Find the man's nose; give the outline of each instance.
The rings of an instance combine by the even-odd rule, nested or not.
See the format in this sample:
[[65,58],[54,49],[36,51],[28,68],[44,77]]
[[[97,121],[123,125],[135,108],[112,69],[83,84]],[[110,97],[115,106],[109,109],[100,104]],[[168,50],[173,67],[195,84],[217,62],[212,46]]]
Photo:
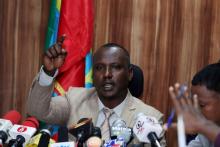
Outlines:
[[112,73],[111,68],[107,67],[105,71],[105,78],[112,78]]

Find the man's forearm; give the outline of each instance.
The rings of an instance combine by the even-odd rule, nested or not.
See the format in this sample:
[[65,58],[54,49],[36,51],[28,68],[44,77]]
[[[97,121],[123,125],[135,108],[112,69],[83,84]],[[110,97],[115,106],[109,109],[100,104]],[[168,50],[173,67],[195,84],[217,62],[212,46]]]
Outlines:
[[53,89],[53,87],[52,85],[48,86],[42,86],[38,83],[37,79],[36,81],[34,81],[31,89],[30,90],[27,103],[27,109],[29,114],[35,116],[39,119],[42,120],[43,118],[42,114],[48,113],[48,112],[50,105],[51,97],[51,93]]

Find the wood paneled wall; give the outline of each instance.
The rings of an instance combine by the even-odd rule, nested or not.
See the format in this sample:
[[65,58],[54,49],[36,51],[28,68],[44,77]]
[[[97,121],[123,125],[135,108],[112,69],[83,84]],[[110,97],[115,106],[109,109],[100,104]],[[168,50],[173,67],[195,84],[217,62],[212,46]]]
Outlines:
[[25,117],[25,106],[26,100],[30,86],[34,76],[38,71],[41,60],[41,56],[43,49],[44,39],[47,23],[49,8],[49,2],[42,0],[8,0],[0,0],[0,26],[1,30],[0,37],[0,77],[0,96],[1,100],[0,107],[0,116],[13,108],[19,110]]
[[[169,98],[168,91],[168,87],[178,81],[190,84],[190,80],[197,70],[206,65],[218,61],[220,53],[220,0],[94,0],[95,8],[94,50],[104,43],[111,42],[119,43],[129,50],[131,57],[132,63],[139,65],[144,70],[144,93],[142,97],[143,101],[155,107],[165,114],[165,120],[166,120],[172,105]],[[41,0],[0,0],[0,26],[1,30],[0,39],[0,96],[1,100],[0,107],[0,116],[12,108],[18,109],[25,116],[25,103],[32,80],[34,76],[38,71],[41,64],[41,56],[44,44],[49,8],[49,1]],[[175,135],[175,131],[171,130],[168,134],[167,139],[169,147],[176,147]]]

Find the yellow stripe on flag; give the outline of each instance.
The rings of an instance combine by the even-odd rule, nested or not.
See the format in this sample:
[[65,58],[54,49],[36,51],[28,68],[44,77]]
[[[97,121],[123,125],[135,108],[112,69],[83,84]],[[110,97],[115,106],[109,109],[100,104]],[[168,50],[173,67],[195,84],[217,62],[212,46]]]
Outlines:
[[56,4],[57,10],[59,10],[60,12],[61,4],[61,0],[56,0]]
[[92,67],[86,75],[86,83],[93,83],[92,76]]
[[64,96],[65,92],[65,91],[62,87],[58,82],[59,81],[55,81],[55,87],[57,91],[62,95],[60,96]]

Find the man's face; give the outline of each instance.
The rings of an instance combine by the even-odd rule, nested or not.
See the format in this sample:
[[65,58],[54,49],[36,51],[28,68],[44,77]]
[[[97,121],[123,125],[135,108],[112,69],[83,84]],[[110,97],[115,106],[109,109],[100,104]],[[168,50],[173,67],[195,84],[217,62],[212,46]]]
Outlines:
[[219,116],[220,110],[220,94],[214,91],[210,90],[207,89],[206,86],[198,85],[196,86],[192,86],[192,93],[198,95],[198,102],[201,109],[202,114],[209,120],[213,121],[218,124],[220,124],[220,114]]
[[113,99],[122,98],[120,97],[127,93],[128,84],[132,77],[132,71],[128,66],[128,62],[126,59],[125,53],[120,49],[116,47],[111,47],[109,48],[102,48],[98,50],[94,57],[93,64],[94,64],[93,69],[93,82],[96,89],[100,98],[109,98]]

